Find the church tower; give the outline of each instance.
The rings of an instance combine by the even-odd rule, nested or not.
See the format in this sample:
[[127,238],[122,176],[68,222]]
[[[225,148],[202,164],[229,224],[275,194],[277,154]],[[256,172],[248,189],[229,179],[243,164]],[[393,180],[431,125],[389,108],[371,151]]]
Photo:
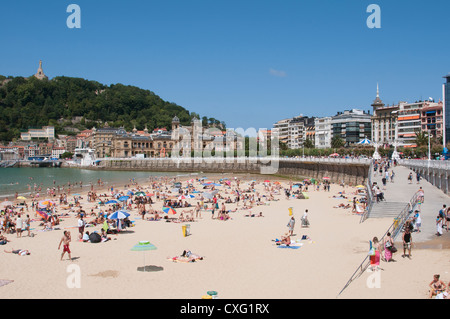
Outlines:
[[40,59],[39,63],[39,67],[36,74],[34,75],[37,79],[41,80],[46,79],[48,80],[48,78],[44,73],[42,66],[42,62]]
[[376,98],[372,104],[371,106],[373,107],[373,114],[376,114],[376,109],[381,108],[379,107],[384,107],[385,105],[380,98],[379,91],[379,87],[377,82],[377,93]]

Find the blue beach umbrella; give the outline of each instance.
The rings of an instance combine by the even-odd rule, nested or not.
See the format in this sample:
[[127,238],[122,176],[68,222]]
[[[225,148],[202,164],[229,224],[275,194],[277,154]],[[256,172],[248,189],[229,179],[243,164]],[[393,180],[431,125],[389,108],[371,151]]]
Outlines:
[[106,204],[115,204],[120,203],[118,201],[114,200],[110,200],[105,203]]
[[121,196],[121,197],[117,199],[120,201],[125,201],[130,197],[128,196]]
[[113,213],[108,216],[109,219],[123,219],[131,215],[124,210],[119,210]]

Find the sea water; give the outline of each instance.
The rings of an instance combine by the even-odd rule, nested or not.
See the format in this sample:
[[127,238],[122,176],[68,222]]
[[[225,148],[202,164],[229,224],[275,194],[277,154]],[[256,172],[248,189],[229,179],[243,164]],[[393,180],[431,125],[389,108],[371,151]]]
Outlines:
[[29,168],[26,167],[22,168],[0,168],[0,198],[6,198],[13,200],[16,193],[20,196],[26,196],[35,193],[35,189],[41,188],[41,194],[45,195],[48,188],[57,187],[63,188],[67,191],[70,182],[71,194],[91,189],[90,188],[91,184],[96,187],[99,180],[103,181],[103,186],[121,188],[126,184],[130,184],[134,181],[140,183],[149,181],[149,177],[154,176],[167,176],[174,177],[184,175],[176,172],[159,172],[137,171],[115,171],[93,170],[74,168]]

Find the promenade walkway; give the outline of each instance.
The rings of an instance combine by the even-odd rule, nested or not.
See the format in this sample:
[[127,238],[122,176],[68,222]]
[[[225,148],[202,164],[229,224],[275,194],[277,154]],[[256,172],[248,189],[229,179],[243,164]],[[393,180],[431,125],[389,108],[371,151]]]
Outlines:
[[[435,238],[436,230],[436,216],[444,204],[450,207],[450,197],[427,181],[423,178],[417,183],[416,178],[416,174],[408,168],[399,165],[393,168],[395,175],[393,183],[387,181],[386,189],[382,190],[385,194],[386,202],[375,203],[372,210],[373,214],[368,218],[379,217],[396,217],[393,211],[398,210],[397,215],[406,205],[418,190],[421,186],[425,195],[425,201],[417,207],[421,212],[422,225],[421,232],[413,232],[413,240],[416,242],[424,242]],[[378,172],[374,173],[372,170],[372,180],[382,187],[382,177]],[[408,180],[408,176],[411,171],[413,175],[413,179],[411,183]]]

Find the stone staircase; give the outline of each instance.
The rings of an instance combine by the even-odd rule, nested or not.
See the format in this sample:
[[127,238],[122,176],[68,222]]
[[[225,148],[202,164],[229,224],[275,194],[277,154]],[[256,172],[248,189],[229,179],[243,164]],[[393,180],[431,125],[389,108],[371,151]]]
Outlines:
[[390,202],[382,201],[377,203],[375,202],[373,206],[368,215],[368,218],[385,218],[387,217],[396,218],[408,204],[408,202]]

